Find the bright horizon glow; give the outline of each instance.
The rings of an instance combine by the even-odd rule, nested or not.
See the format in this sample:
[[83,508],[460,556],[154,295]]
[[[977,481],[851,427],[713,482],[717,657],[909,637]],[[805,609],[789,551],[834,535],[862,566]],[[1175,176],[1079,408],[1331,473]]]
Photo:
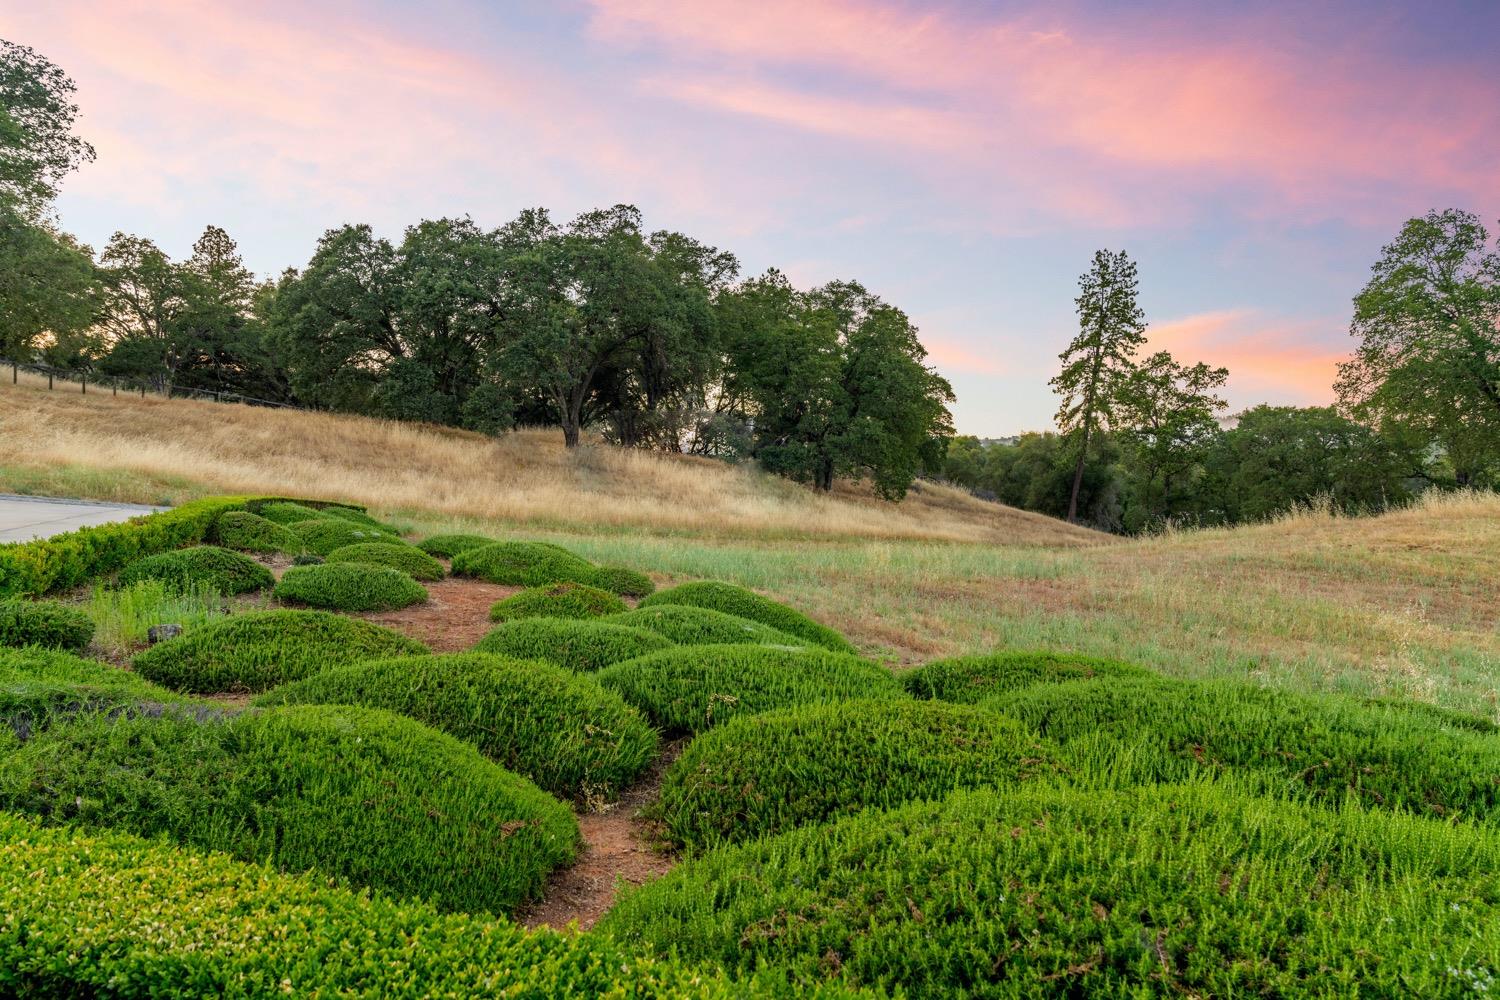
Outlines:
[[733,4],[717,0],[580,0],[564,3],[311,4],[207,5],[136,0],[64,0],[0,10],[0,37],[37,48],[78,82],[81,133],[98,147],[98,160],[67,180],[58,207],[62,225],[98,250],[116,229],[148,237],[179,258],[208,223],[224,226],[261,277],[305,264],[321,232],[347,222],[367,222],[391,239],[420,218],[466,214],[490,228],[537,204],[561,216],[622,201],[640,205],[651,228],[679,229],[738,254],[746,277],[776,265],[801,286],[852,277],[914,316],[934,364],[955,384],[957,429],[988,438],[1050,427],[1055,401],[1046,383],[1075,327],[1076,281],[1096,248],[1126,249],[1138,262],[1151,349],[1230,368],[1230,403],[1330,403],[1335,364],[1348,353],[1348,305],[1403,220],[1435,208],[1464,207],[1493,225],[1500,212],[1500,8],[1487,3],[1264,5],[1245,13],[1168,0],[1141,5],[812,0]]

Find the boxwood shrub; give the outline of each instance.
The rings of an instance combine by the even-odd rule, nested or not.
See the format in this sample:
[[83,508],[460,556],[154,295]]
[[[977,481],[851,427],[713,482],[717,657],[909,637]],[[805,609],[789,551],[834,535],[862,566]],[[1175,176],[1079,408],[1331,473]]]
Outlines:
[[403,901],[328,886],[326,876],[281,874],[225,856],[111,831],[92,832],[40,827],[25,818],[0,814],[0,905],[9,929],[0,935],[0,992],[21,996],[218,997],[242,1000],[277,995],[300,997],[507,997],[519,1000],[590,1000],[600,997],[664,1000],[720,1000],[763,994],[756,986],[630,951],[605,936],[525,929],[507,920],[461,913],[443,913],[421,901]]
[[624,596],[643,597],[650,595],[655,589],[655,583],[644,574],[627,568],[612,566],[595,567],[588,582],[593,586]]
[[1104,677],[1150,677],[1156,675],[1142,666],[1118,660],[1044,651],[1003,651],[990,654],[958,657],[930,662],[903,675],[901,680],[912,696],[969,704],[977,703],[992,695],[1040,684]]
[[417,580],[429,582],[443,580],[445,573],[443,566],[436,559],[414,546],[384,542],[365,542],[338,548],[329,553],[325,560],[329,563],[346,562],[389,567],[400,571]]
[[247,511],[228,511],[217,518],[209,536],[210,540],[223,547],[234,550],[270,554],[298,554],[304,550],[304,542],[287,527]]
[[655,812],[672,843],[697,850],[822,822],[869,807],[888,807],[943,796],[954,789],[995,785],[1010,786],[1053,773],[1053,751],[1024,726],[981,708],[938,702],[895,699],[811,704],[755,715],[740,715],[694,739],[666,773]]
[[254,512],[260,516],[275,523],[287,526],[301,521],[322,518],[326,516],[318,509],[291,501],[273,501],[255,505]]
[[610,665],[673,646],[672,640],[648,630],[592,619],[564,619],[531,617],[504,623],[494,629],[475,646],[475,651],[501,654],[524,659],[540,659],[575,671],[592,672]]
[[529,617],[582,619],[610,615],[625,611],[627,606],[615,595],[607,591],[578,583],[555,583],[543,586],[533,587],[495,603],[490,610],[490,618],[494,621],[506,621]]
[[699,581],[680,585],[654,594],[640,602],[643,607],[668,604],[704,607],[759,622],[837,652],[854,653],[854,648],[843,636],[792,608],[738,586],[715,581]]
[[491,545],[459,551],[452,559],[452,568],[455,575],[475,577],[497,584],[512,586],[537,586],[557,582],[589,583],[595,568],[586,560],[550,543],[526,542],[499,542]]
[[475,745],[484,755],[532,780],[545,790],[580,801],[611,800],[646,768],[657,749],[657,736],[636,711],[591,678],[548,664],[482,653],[466,653],[369,661],[332,668],[259,696],[259,704],[300,703],[349,704],[387,709],[411,717]]
[[69,719],[78,715],[149,703],[158,705],[183,701],[180,697],[129,672],[97,661],[85,659],[64,652],[34,648],[0,650],[0,715],[8,729],[0,738],[25,740],[57,719]]
[[739,645],[680,646],[610,666],[596,674],[601,683],[618,692],[668,735],[696,734],[737,716],[802,704],[859,699],[905,698],[904,692],[887,669],[857,657],[816,649]]
[[491,545],[498,544],[498,540],[477,535],[457,533],[449,533],[430,536],[418,543],[418,547],[432,556],[451,559],[462,552]]
[[132,662],[133,669],[145,678],[177,691],[208,693],[231,691],[257,692],[334,666],[364,659],[424,654],[430,651],[422,643],[372,623],[321,611],[281,609],[235,615],[196,629],[139,653]]
[[608,622],[651,630],[682,645],[731,644],[753,644],[803,646],[807,644],[806,640],[755,621],[707,608],[664,604],[653,604],[608,617]]
[[727,969],[778,971],[786,982],[836,981],[926,997],[1286,997],[1474,995],[1476,980],[1488,984],[1500,954],[1500,841],[1487,831],[1386,814],[1320,809],[1202,786],[1105,793],[1053,790],[961,791],[943,801],[862,813],[842,821],[708,854],[627,895],[599,926],[619,940]]
[[171,592],[187,592],[196,589],[210,589],[226,595],[245,593],[271,587],[276,582],[269,569],[243,554],[215,546],[203,545],[149,556],[128,565],[119,574],[118,581],[123,587],[150,580],[158,581]]
[[550,869],[573,860],[579,833],[571,811],[528,781],[487,760],[472,746],[405,717],[379,710],[344,706],[295,706],[204,721],[171,712],[152,717],[96,716],[48,728],[0,761],[0,807],[52,823],[115,829],[220,851],[296,873],[314,869],[353,884],[430,901],[441,908],[506,913],[535,896]]
[[326,556],[336,549],[349,545],[366,542],[382,542],[398,544],[406,544],[388,533],[340,519],[328,517],[321,517],[313,519],[293,522],[288,526],[301,540],[308,550],[316,554]]
[[355,562],[329,562],[322,565],[300,566],[289,568],[275,586],[274,594],[280,600],[321,608],[350,612],[388,611],[406,607],[428,600],[428,592],[408,575],[396,569]]
[[94,622],[80,609],[55,602],[0,598],[0,646],[14,647],[35,646],[76,651],[85,648],[93,638]]
[[993,697],[982,705],[1026,723],[1056,743],[1083,776],[1105,775],[1115,781],[1156,782],[1179,780],[1201,773],[1244,772],[1271,779],[1278,785],[1331,803],[1352,796],[1369,804],[1441,816],[1500,817],[1500,747],[1493,735],[1442,724],[1428,713],[1392,705],[1373,705],[1337,695],[1305,695],[1233,681],[1178,681],[1161,678],[1124,678],[1039,686]]

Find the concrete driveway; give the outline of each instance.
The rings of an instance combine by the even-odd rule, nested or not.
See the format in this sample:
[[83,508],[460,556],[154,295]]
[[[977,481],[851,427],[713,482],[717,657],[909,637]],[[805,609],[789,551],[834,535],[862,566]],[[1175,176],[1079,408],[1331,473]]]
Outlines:
[[83,527],[124,521],[132,517],[166,509],[158,507],[0,494],[0,543],[20,542],[49,537]]

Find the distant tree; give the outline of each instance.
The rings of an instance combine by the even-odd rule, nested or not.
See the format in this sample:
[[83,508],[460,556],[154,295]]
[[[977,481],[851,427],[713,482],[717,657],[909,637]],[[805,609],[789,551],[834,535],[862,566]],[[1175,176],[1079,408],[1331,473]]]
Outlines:
[[1165,351],[1154,354],[1129,373],[1116,391],[1116,412],[1120,441],[1135,454],[1131,464],[1136,508],[1130,515],[1126,526],[1142,527],[1169,519],[1190,505],[1191,492],[1202,458],[1220,430],[1217,417],[1228,404],[1215,393],[1227,382],[1228,369],[1212,368],[1203,362],[1184,367]]
[[49,209],[61,179],[84,163],[94,160],[94,148],[73,132],[78,109],[72,98],[77,87],[60,68],[32,49],[0,39],[0,201],[34,222]]
[[1145,318],[1137,302],[1138,287],[1137,268],[1125,252],[1096,251],[1090,271],[1080,278],[1080,294],[1075,301],[1081,330],[1060,356],[1062,371],[1050,383],[1063,398],[1055,420],[1060,431],[1073,440],[1077,453],[1067,512],[1068,521],[1076,521],[1090,439],[1095,430],[1109,427],[1117,395],[1133,366],[1133,357],[1144,341]]
[[19,213],[0,205],[0,356],[27,361],[35,351],[53,346],[61,339],[78,346],[84,342],[98,306],[99,284],[89,249],[76,243],[70,236],[53,230],[47,223],[30,221]]
[[110,352],[103,365],[108,373],[146,379],[159,391],[170,392],[179,370],[195,353],[186,328],[179,322],[186,307],[183,273],[151,240],[116,232],[99,259],[102,288],[101,325],[111,344]]
[[1418,430],[1444,450],[1459,486],[1474,484],[1494,478],[1500,468],[1500,249],[1491,246],[1489,234],[1474,214],[1448,209],[1408,221],[1374,266],[1370,281],[1355,299],[1351,333],[1359,342],[1353,359],[1341,365],[1336,387],[1341,406],[1383,428],[1397,424]]

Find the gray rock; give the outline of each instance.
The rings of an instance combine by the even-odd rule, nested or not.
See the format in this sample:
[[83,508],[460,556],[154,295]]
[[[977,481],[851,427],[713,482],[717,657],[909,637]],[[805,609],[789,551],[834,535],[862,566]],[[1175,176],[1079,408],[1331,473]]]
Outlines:
[[183,633],[183,627],[179,624],[160,624],[148,628],[147,637],[149,643],[153,645],[166,640],[179,636]]

